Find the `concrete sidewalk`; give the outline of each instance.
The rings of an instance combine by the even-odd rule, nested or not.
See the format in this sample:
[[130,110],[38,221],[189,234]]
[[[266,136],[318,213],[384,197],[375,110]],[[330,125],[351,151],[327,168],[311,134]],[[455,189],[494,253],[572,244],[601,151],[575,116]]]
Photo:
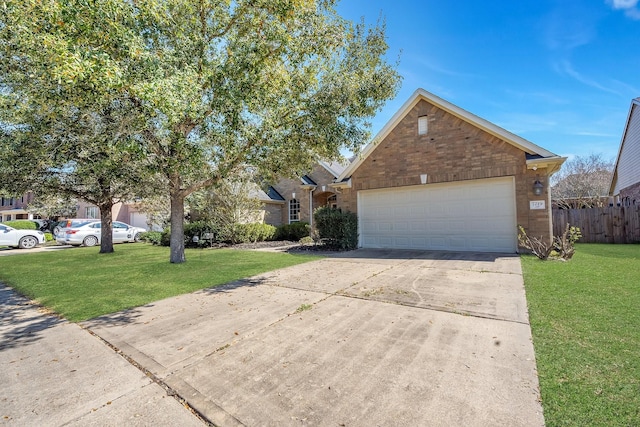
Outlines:
[[202,426],[203,422],[174,398],[167,395],[167,391],[148,377],[99,339],[77,325],[59,319],[19,296],[8,287],[0,285],[0,385],[0,425],[23,426]]
[[409,251],[358,251],[288,268],[220,287],[164,300],[146,306],[89,321],[83,325],[140,364],[217,426],[284,426],[314,425],[325,426],[540,426],[544,425],[519,257],[506,255]]

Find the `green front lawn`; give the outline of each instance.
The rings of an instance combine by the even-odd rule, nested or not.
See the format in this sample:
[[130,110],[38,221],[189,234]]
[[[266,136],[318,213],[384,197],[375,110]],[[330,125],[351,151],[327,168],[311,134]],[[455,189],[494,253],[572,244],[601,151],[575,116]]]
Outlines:
[[0,281],[11,286],[23,294],[72,321],[76,322],[142,305],[165,298],[226,283],[276,269],[314,260],[319,258],[314,256],[256,251],[245,251],[228,249],[216,250],[186,250],[187,263],[181,264],[169,264],[169,248],[140,244],[124,244],[116,246],[114,254],[98,254],[99,248],[76,248],[50,252],[29,253],[0,257]]
[[549,261],[543,262],[532,256],[522,256],[522,263],[545,417],[547,426],[640,426],[640,245],[578,244],[573,260],[566,262]]

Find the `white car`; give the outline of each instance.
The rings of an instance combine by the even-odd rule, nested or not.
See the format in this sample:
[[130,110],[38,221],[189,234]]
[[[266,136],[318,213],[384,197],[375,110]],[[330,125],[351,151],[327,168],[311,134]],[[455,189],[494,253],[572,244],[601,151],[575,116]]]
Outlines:
[[[87,222],[83,221],[77,224],[67,228],[63,228],[56,236],[56,241],[61,244],[77,246],[83,245],[88,247],[100,244],[101,234],[101,222],[96,220]],[[113,243],[135,242],[139,242],[141,234],[146,231],[144,228],[136,227],[117,221],[113,221],[112,225],[113,239]]]
[[21,249],[31,249],[37,246],[37,245],[45,243],[45,237],[43,231],[33,230],[20,230],[0,223],[0,246],[17,247]]

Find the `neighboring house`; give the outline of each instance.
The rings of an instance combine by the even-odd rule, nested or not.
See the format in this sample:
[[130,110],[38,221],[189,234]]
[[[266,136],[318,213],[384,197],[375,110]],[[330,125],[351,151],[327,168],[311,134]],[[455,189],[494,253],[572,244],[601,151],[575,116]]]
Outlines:
[[[112,209],[112,217],[113,221],[118,221],[126,223],[133,226],[147,229],[162,230],[162,227],[148,224],[148,218],[146,214],[138,210],[138,204],[134,202],[128,203],[124,203],[120,202],[115,204]],[[100,220],[100,212],[98,207],[90,203],[78,200],[77,211],[76,217],[79,218],[95,219]]]
[[[422,89],[418,89],[355,160],[340,173],[335,182],[329,186],[336,196],[335,206],[358,214],[359,247],[462,251],[517,252],[517,226],[521,224],[530,236],[542,237],[548,242],[552,237],[551,199],[548,185],[550,176],[567,160],[458,107]],[[292,200],[301,197],[298,189],[290,188],[281,193],[288,201],[292,216]],[[312,174],[315,198],[320,184]],[[300,218],[305,211],[305,200],[300,200]],[[308,191],[301,194],[305,197],[309,195]]]
[[614,172],[610,188],[609,195],[614,197],[616,203],[625,206],[636,205],[640,205],[640,97],[632,100],[615,165]]
[[349,163],[329,162],[320,161],[311,172],[298,179],[283,179],[269,188],[266,194],[268,194],[270,201],[264,205],[267,212],[265,223],[277,226],[297,222],[307,222],[313,226],[313,212],[316,208],[326,206],[337,207],[337,196],[338,190],[332,186]]
[[[34,193],[30,191],[19,197],[10,198],[4,197],[0,198],[0,222],[15,220],[40,218],[40,216],[32,214],[26,210],[28,205],[34,201]],[[136,203],[117,203],[113,208],[113,220],[124,222],[137,227],[148,228],[146,215],[138,211]],[[78,201],[76,218],[91,218],[100,219],[100,213],[98,207],[86,202]]]
[[0,222],[25,219],[34,219],[34,215],[27,211],[27,205],[33,201],[34,196],[32,192],[28,192],[19,197],[4,197],[0,198]]

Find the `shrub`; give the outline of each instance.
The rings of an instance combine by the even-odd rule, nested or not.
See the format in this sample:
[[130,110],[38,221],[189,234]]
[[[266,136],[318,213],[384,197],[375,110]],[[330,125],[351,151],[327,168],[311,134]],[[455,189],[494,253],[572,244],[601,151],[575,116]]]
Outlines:
[[44,232],[45,240],[45,242],[49,242],[54,241],[54,237],[52,233],[50,232]]
[[160,243],[161,246],[166,246],[166,247],[170,246],[170,237],[171,231],[170,227],[166,227],[162,232],[161,234]]
[[[184,224],[184,235],[185,247],[207,247],[216,242],[220,241],[221,235],[220,231],[212,221],[195,221]],[[204,239],[203,237],[205,233],[212,234],[213,239]],[[194,242],[194,237],[197,236],[197,242]]]
[[357,215],[351,212],[342,212],[341,210],[329,207],[322,207],[315,210],[314,214],[315,226],[317,230],[320,241],[331,246],[349,250],[356,248],[358,243],[357,220]]
[[518,242],[520,246],[530,251],[540,259],[545,260],[550,259],[570,260],[575,252],[575,242],[582,237],[579,227],[572,227],[567,223],[565,230],[561,236],[554,236],[551,243],[547,243],[541,238],[531,237],[527,235],[523,227],[519,226]]
[[36,222],[31,220],[15,220],[11,221],[8,221],[4,222],[4,224],[11,227],[16,229],[27,230],[36,230],[38,229],[40,225]]
[[258,223],[251,223],[249,224],[235,224],[233,227],[233,231],[230,240],[233,243],[253,243],[272,239],[275,235],[276,231],[276,227],[268,224]]
[[[241,224],[236,224],[232,227],[220,231],[212,221],[196,221],[184,224],[184,239],[186,247],[208,247],[215,243],[231,242],[232,243],[247,243],[268,240],[272,239],[276,232],[276,228],[270,225],[261,223]],[[166,228],[163,232],[148,232],[143,235],[143,239],[155,239],[151,242],[163,246],[170,246],[170,228]],[[214,239],[203,239],[204,233],[211,233]],[[151,233],[158,233],[159,238],[154,234],[153,237],[148,237]],[[194,236],[198,237],[197,242],[194,242]]]
[[273,240],[279,240],[298,241],[304,237],[309,236],[310,232],[308,223],[304,222],[294,222],[296,223],[287,224],[279,226],[277,229]]
[[575,252],[575,248],[574,243],[582,237],[581,233],[580,228],[576,227],[571,227],[567,223],[565,230],[561,236],[554,236],[554,242],[553,247],[559,258],[566,260],[570,260],[573,256]]
[[150,243],[154,245],[161,245],[162,236],[163,232],[157,231],[148,231],[141,234],[141,240],[144,242]]
[[315,243],[313,238],[310,236],[306,236],[299,240],[300,245],[301,244],[306,245],[310,245]]

